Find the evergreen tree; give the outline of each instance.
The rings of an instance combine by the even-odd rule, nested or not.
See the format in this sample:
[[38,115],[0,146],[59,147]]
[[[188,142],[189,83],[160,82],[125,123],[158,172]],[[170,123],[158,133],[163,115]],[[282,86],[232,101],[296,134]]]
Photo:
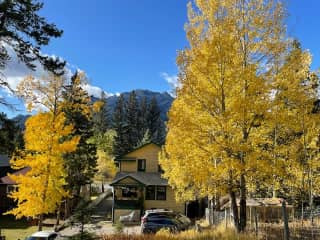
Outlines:
[[[147,131],[149,132],[147,122],[148,109],[148,105],[147,98],[145,97],[143,97],[139,103],[138,120],[138,126],[139,136],[140,142],[142,138],[143,139]],[[149,136],[149,133],[148,134]]]
[[[54,59],[48,56],[45,56],[40,52],[41,46],[49,45],[48,44],[51,38],[56,38],[61,36],[63,32],[57,28],[54,24],[48,23],[45,18],[38,15],[44,4],[34,0],[4,0],[0,2],[0,39],[2,43],[0,47],[0,67],[3,69],[11,57],[8,50],[9,48],[14,51],[18,59],[28,67],[33,70],[36,68],[35,60],[39,61],[46,69],[55,73],[56,74],[62,74],[65,62],[61,62],[60,58]],[[1,76],[0,81],[0,86],[8,88],[8,84],[5,78]],[[1,99],[1,103],[6,104],[5,100]]]
[[135,91],[132,91],[129,96],[129,98],[126,107],[126,121],[128,125],[128,137],[129,149],[132,150],[138,144],[139,138],[139,133],[138,126],[139,128],[138,117],[138,104],[136,95]]
[[71,80],[71,85],[66,86],[63,96],[64,101],[62,109],[65,113],[67,121],[67,124],[72,124],[74,127],[74,131],[70,137],[78,135],[80,138],[76,151],[65,155],[65,160],[67,172],[67,179],[68,187],[71,191],[74,197],[79,197],[81,186],[90,183],[96,171],[97,162],[96,149],[96,145],[88,141],[93,135],[92,109],[90,99],[87,92],[81,88],[81,81],[82,73],[76,72]]
[[109,126],[109,115],[107,105],[107,98],[105,93],[103,92],[102,91],[100,100],[95,103],[94,105],[97,106],[98,109],[94,112],[93,117],[94,127],[94,131],[95,135],[104,134],[107,130]]
[[116,135],[114,139],[114,155],[116,158],[121,156],[127,153],[131,150],[131,148],[129,144],[128,136],[129,130],[128,125],[126,121],[126,117],[125,104],[124,96],[121,94],[117,102],[115,110],[113,116],[113,127],[116,133]]
[[5,154],[11,155],[16,148],[22,148],[23,146],[23,136],[21,131],[18,126],[16,126],[15,122],[12,120],[7,118],[7,115],[4,113],[0,113],[0,153]]
[[151,100],[150,105],[149,103],[147,118],[147,123],[149,131],[150,136],[152,141],[159,144],[163,143],[164,137],[163,129],[162,124],[163,124],[161,119],[160,116],[160,110],[157,101],[155,97],[154,96]]

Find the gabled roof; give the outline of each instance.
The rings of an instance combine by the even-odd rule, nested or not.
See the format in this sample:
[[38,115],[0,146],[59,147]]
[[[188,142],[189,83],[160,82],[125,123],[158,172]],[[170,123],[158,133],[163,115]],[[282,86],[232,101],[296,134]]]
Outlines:
[[[5,177],[0,178],[0,184],[13,185],[17,184],[16,183],[15,181],[8,176],[3,176]],[[28,167],[18,170],[14,171],[16,172],[10,173],[13,175],[22,175],[20,174],[25,175],[30,169],[30,167]]]
[[162,186],[166,186],[168,185],[168,181],[166,179],[162,178],[160,173],[156,173],[152,172],[151,173],[145,172],[118,172],[114,178],[110,185],[115,185],[122,180],[129,177],[144,185],[149,186],[155,186],[153,185]]
[[150,142],[145,144],[144,144],[138,147],[137,147],[131,151],[121,156],[116,158],[115,161],[130,160],[136,160],[133,158],[129,158],[125,156],[127,155],[142,148],[151,144],[153,144],[159,147],[160,149],[161,147],[162,146],[154,142]]

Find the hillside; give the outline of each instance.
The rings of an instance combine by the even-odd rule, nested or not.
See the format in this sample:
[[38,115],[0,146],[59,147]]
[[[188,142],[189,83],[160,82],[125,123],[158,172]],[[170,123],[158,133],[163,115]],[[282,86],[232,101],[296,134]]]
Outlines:
[[[138,89],[139,90],[134,90],[136,93],[138,101],[139,101],[145,97],[146,98],[148,102],[154,97],[156,98],[159,107],[161,112],[161,118],[163,121],[167,121],[167,114],[169,110],[174,99],[173,97],[166,92],[161,93],[148,90],[144,90]],[[107,98],[108,106],[108,112],[112,115],[113,112],[119,97],[120,96],[114,95]],[[24,128],[24,124],[26,120],[30,115],[19,115],[13,118],[17,123],[19,127]],[[130,92],[125,92],[123,93],[125,100],[129,100],[128,99]],[[93,101],[99,100],[97,98],[93,97],[92,96]]]
[[[161,112],[161,119],[164,121],[168,120],[167,119],[167,114],[170,108],[173,101],[173,97],[166,92],[161,93],[159,92],[155,92],[148,90],[143,90],[137,89],[139,90],[134,90],[136,93],[138,101],[140,101],[145,97],[149,103],[154,96],[156,99]],[[113,96],[107,98],[109,113],[113,113],[117,101],[119,97],[120,96],[113,95]],[[130,93],[131,92],[125,92],[121,94],[123,94],[126,101],[128,100]]]

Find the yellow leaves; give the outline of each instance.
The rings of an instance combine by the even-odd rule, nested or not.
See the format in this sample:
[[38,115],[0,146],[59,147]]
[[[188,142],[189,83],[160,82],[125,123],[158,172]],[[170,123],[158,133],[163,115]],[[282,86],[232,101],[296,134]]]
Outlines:
[[11,175],[12,179],[16,181],[19,187],[17,192],[13,192],[10,197],[17,201],[17,207],[7,213],[13,214],[18,218],[25,216],[35,217],[40,214],[53,213],[56,209],[57,205],[61,202],[62,198],[69,196],[64,187],[66,183],[65,179],[66,175],[64,165],[63,154],[74,151],[79,140],[79,137],[67,138],[69,134],[73,131],[73,127],[69,125],[65,125],[65,118],[63,112],[55,115],[51,112],[40,113],[29,118],[26,123],[25,140],[25,150],[17,153],[11,160],[12,165],[16,168],[23,168],[28,167],[31,169],[26,174],[17,176]]
[[98,112],[102,110],[100,109],[104,106],[104,102],[102,101],[96,101],[93,105],[93,110],[94,112]]
[[112,179],[115,175],[118,170],[115,165],[113,158],[105,152],[101,150],[97,150],[97,157],[98,155],[97,164],[97,169],[98,171],[95,177],[96,180],[104,181],[108,179]]
[[17,96],[22,98],[25,101],[28,112],[37,109],[45,109],[54,112],[57,107],[57,103],[58,103],[62,93],[62,88],[67,80],[62,76],[57,76],[53,74],[48,73],[48,74],[39,78],[36,78],[30,75],[21,81],[17,87]]
[[[310,58],[308,54],[295,52],[289,64],[280,61],[286,54],[288,41],[285,37],[285,27],[283,23],[285,12],[282,5],[273,0],[243,1],[207,1],[197,0],[194,7],[188,4],[189,21],[185,28],[190,47],[180,52],[177,61],[180,70],[179,81],[182,85],[170,110],[166,143],[160,158],[161,164],[170,183],[179,193],[179,198],[190,198],[190,192],[200,195],[206,192],[223,191],[237,183],[240,174],[245,174],[248,178],[251,187],[264,179],[274,180],[270,177],[285,175],[285,153],[270,137],[277,122],[285,123],[292,120],[286,127],[282,127],[282,142],[293,132],[292,127],[298,119],[293,116],[300,115],[301,111],[289,111],[283,100],[290,95],[285,92],[281,92],[283,98],[280,106],[277,90],[282,88],[301,93],[301,86],[296,85],[296,81],[303,79],[309,72]],[[295,100],[301,96],[292,94],[291,99]],[[280,113],[278,119],[274,119],[275,112]],[[274,186],[279,188],[279,182],[274,182]],[[302,100],[308,104],[307,97]],[[303,113],[310,112],[310,108]]]

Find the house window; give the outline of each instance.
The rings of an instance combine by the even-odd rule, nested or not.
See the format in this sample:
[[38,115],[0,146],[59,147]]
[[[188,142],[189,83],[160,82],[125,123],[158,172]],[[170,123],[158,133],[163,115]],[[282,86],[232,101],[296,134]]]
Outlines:
[[146,159],[138,159],[138,171],[140,171],[144,172],[146,169]]
[[17,191],[17,186],[15,185],[7,185],[7,194],[13,192]]
[[139,198],[139,191],[138,187],[132,186],[125,186],[127,187],[122,186],[124,187],[118,187],[114,189],[114,194],[115,200],[134,200]]
[[148,200],[155,200],[155,186],[147,186],[146,189],[146,195],[145,199]]
[[164,186],[147,186],[146,189],[146,200],[166,200],[166,187]]
[[157,186],[156,189],[156,199],[159,200],[166,200],[166,187],[164,186]]
[[120,170],[120,162],[119,161],[115,161],[114,163],[116,168]]

